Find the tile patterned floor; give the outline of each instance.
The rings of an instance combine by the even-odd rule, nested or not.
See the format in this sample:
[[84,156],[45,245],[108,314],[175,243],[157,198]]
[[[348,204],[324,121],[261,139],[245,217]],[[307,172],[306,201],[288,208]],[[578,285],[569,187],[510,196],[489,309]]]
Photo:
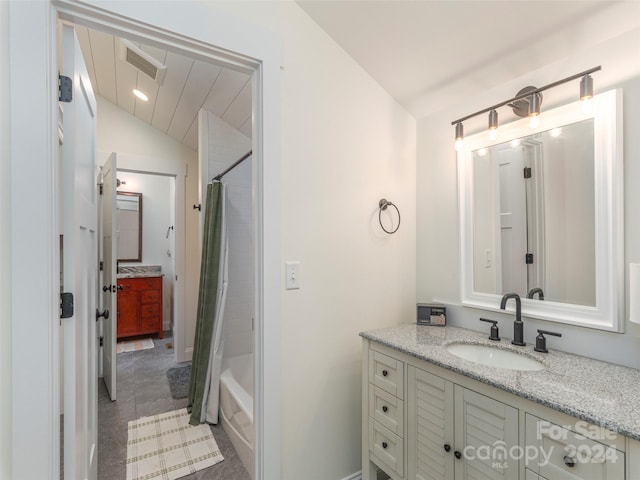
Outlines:
[[[166,373],[168,369],[176,366],[173,349],[168,347],[174,343],[170,332],[166,332],[162,340],[154,339],[156,347],[152,349],[117,354],[117,401],[111,402],[103,382],[99,378],[98,409],[98,480],[124,480],[126,476],[126,464],[127,422],[138,418],[186,407],[187,399],[172,400]],[[211,426],[213,433],[225,460],[218,464],[183,478],[189,480],[251,480],[243,466],[226,434],[220,426]]]

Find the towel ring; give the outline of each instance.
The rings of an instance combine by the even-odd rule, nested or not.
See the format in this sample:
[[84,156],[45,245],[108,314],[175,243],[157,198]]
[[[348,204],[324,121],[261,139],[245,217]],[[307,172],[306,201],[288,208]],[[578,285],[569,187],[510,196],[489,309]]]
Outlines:
[[[385,233],[390,234],[394,234],[399,228],[401,220],[401,216],[398,207],[393,203],[383,198],[379,202],[379,222],[381,227]],[[394,230],[390,231],[385,228],[382,223],[381,219],[381,215],[382,211],[386,210],[389,206],[393,206],[396,210],[398,215],[398,224]]]

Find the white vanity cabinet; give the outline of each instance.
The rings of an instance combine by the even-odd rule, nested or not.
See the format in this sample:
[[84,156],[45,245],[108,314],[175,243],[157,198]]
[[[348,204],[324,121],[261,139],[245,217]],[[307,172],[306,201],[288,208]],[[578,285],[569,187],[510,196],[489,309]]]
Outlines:
[[366,339],[363,344],[363,443],[363,480],[391,479],[396,480],[458,479],[517,480],[619,480],[640,478],[631,476],[626,471],[640,471],[640,465],[630,462],[626,455],[627,443],[640,452],[640,443],[496,388]]

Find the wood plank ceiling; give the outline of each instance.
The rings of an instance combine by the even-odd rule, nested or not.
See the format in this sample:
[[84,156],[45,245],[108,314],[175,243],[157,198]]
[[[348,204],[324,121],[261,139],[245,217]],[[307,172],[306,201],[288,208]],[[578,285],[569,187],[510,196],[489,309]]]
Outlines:
[[[160,85],[148,76],[122,60],[118,54],[119,40],[112,35],[76,25],[78,37],[93,87],[95,92],[114,104],[190,148],[196,151],[198,146],[198,112],[202,108],[216,115],[248,137],[252,135],[252,88],[250,75],[187,57],[152,46],[131,42],[166,66],[166,73]],[[148,102],[139,99],[132,93],[135,88],[148,95]]]

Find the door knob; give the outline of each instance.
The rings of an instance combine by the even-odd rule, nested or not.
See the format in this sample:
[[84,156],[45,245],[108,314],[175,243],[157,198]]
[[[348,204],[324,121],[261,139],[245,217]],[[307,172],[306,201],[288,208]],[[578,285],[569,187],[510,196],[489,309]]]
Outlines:
[[96,310],[96,320],[97,322],[100,317],[103,317],[105,320],[109,318],[109,313],[110,313],[108,309],[106,309],[102,312],[100,312],[97,308]]

